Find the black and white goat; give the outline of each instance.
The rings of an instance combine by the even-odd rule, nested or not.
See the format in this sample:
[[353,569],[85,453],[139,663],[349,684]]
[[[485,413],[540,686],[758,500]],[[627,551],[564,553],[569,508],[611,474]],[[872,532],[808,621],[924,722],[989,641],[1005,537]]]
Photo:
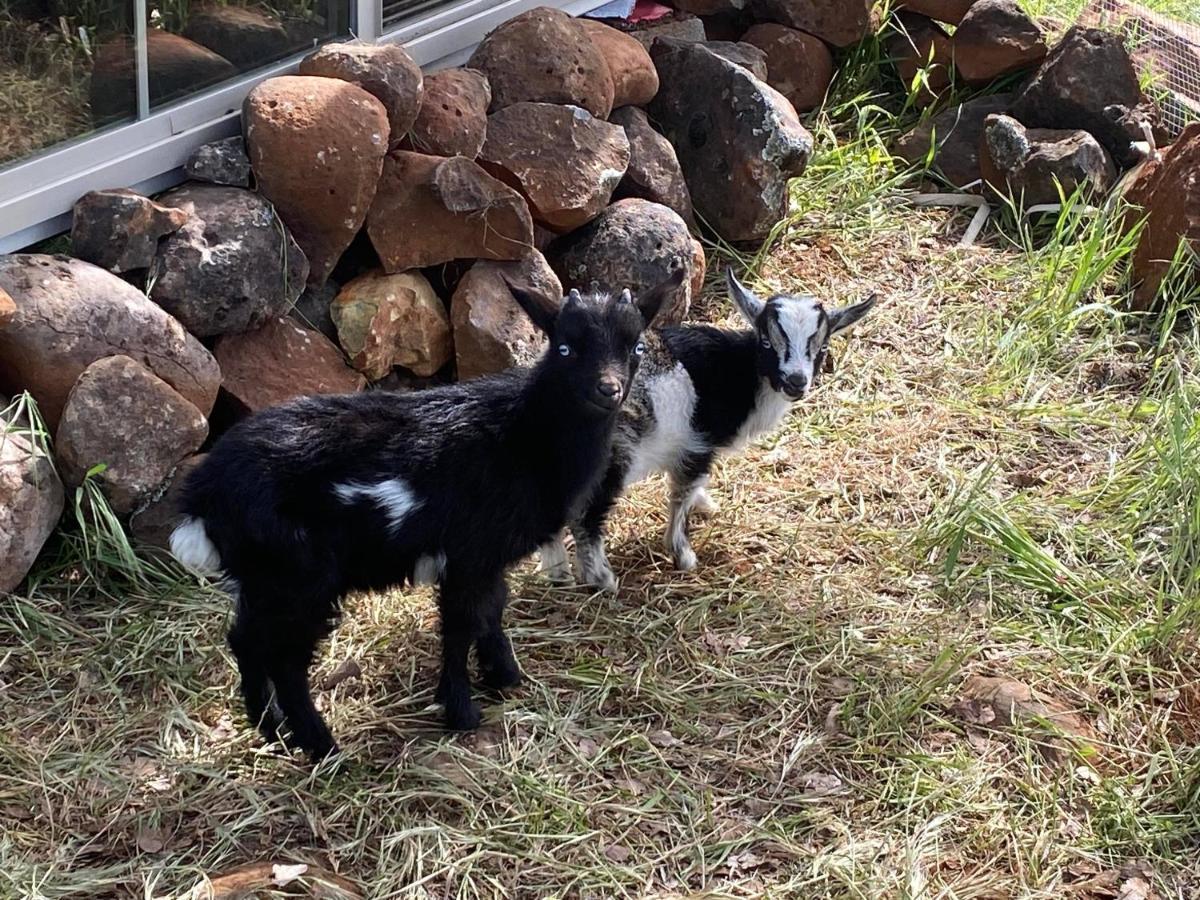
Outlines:
[[[829,311],[814,296],[778,294],[764,301],[745,288],[729,269],[727,273],[728,291],[750,328],[737,331],[699,325],[672,326],[645,335],[646,350],[639,379],[620,415],[611,464],[592,500],[570,527],[576,543],[577,576],[582,582],[611,592],[618,584],[604,552],[603,533],[605,520],[622,490],[652,474],[665,471],[670,479],[670,504],[666,546],[679,570],[691,570],[697,562],[686,531],[690,512],[716,509],[706,490],[711,465],[718,454],[734,451],[778,427],[793,403],[806,397],[826,364],[830,338],[854,324],[872,309],[876,297]],[[541,551],[540,568],[556,581],[569,577],[569,564],[561,533]]]
[[436,698],[444,704],[446,725],[454,730],[477,727],[481,713],[471,696],[467,657],[475,645],[483,683],[498,690],[519,684],[520,672],[501,622],[507,598],[505,569],[559,533],[592,494],[607,468],[618,411],[630,390],[644,350],[641,334],[682,278],[682,272],[643,297],[571,294],[561,302],[513,290],[524,311],[550,338],[550,349],[535,367],[412,394],[375,393],[307,398],[254,415],[226,433],[185,484],[184,520],[171,537],[174,556],[195,570],[223,575],[237,606],[229,637],[249,717],[269,739],[288,729],[294,743],[319,759],[337,748],[312,699],[307,675],[319,643],[335,626],[344,594],[414,582],[438,582],[442,640],[442,671]]

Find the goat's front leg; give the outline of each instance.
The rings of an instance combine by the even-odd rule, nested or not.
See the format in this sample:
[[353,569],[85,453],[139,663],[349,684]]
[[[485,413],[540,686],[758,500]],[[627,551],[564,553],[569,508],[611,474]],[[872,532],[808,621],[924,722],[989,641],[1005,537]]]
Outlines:
[[490,586],[482,589],[478,597],[484,625],[484,630],[477,643],[477,650],[482,680],[487,687],[497,690],[503,690],[517,687],[522,682],[522,675],[513,653],[510,640],[504,631],[502,621],[507,602],[507,585],[501,572]]
[[705,488],[708,481],[708,468],[711,462],[711,455],[688,456],[671,475],[671,488],[669,518],[666,540],[666,548],[671,554],[676,568],[680,571],[690,571],[696,567],[697,559],[688,536],[688,517],[702,497],[708,497]]
[[571,526],[575,539],[579,580],[584,584],[612,593],[617,590],[618,581],[608,561],[604,546],[604,528],[608,515],[621,492],[627,467],[620,460],[614,459],[596,491],[578,521]]
[[571,579],[571,569],[562,531],[539,549],[539,558],[538,571],[542,573],[551,581],[557,584],[569,583]]
[[470,649],[482,632],[481,619],[477,614],[476,599],[472,594],[473,584],[456,577],[450,571],[442,581],[439,595],[442,641],[442,670],[435,700],[444,705],[444,717],[447,728],[454,730],[472,730],[479,726],[481,718],[480,707],[472,701],[468,665]]

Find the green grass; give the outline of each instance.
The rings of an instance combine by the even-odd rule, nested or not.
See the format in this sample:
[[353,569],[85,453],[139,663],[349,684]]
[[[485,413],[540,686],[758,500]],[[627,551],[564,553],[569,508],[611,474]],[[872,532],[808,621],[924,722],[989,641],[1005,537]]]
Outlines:
[[[508,701],[487,706],[484,728],[472,736],[444,735],[431,697],[437,662],[436,613],[425,591],[355,598],[313,674],[317,685],[349,659],[362,673],[318,693],[348,758],[316,771],[264,747],[243,722],[223,635],[228,601],[150,560],[131,560],[99,497],[87,491],[25,591],[0,605],[0,897],[184,897],[199,881],[254,863],[303,863],[346,878],[369,897],[1112,898],[1142,870],[1164,898],[1200,893],[1200,372],[1200,333],[1186,311],[1198,299],[1179,281],[1159,316],[1126,313],[1128,241],[1112,216],[1066,216],[1025,229],[998,215],[974,250],[957,250],[964,215],[907,206],[909,183],[885,152],[890,136],[916,118],[880,79],[876,49],[866,48],[812,123],[820,147],[775,245],[743,260],[757,286],[813,291],[840,302],[878,290],[882,305],[835,353],[838,370],[775,438],[718,466],[713,490],[723,508],[693,528],[700,570],[677,575],[660,548],[666,498],[662,483],[643,484],[619,505],[610,545],[623,588],[615,598],[548,586],[524,567],[513,576],[512,637],[529,683]],[[1005,678],[1033,687],[1043,704],[1002,725],[965,702],[977,676]],[[733,323],[730,304],[711,292],[696,305],[698,318]]]

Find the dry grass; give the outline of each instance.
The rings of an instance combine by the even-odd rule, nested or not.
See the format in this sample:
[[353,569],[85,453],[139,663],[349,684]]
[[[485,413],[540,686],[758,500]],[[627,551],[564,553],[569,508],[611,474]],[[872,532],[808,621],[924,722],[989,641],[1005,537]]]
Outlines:
[[[111,558],[113,542],[66,534],[26,593],[0,606],[0,897],[181,897],[203,880],[251,863],[303,863],[345,877],[369,897],[573,897],[1086,898],[1138,897],[1143,874],[1160,898],[1194,898],[1200,890],[1200,656],[1197,652],[1200,552],[1200,375],[1194,370],[1200,335],[1176,310],[1144,322],[1119,313],[1126,242],[1106,223],[1064,222],[1036,233],[991,228],[981,249],[956,251],[962,216],[908,209],[882,143],[893,117],[843,90],[829,108],[854,129],[817,122],[822,152],[796,190],[796,214],[757,272],[762,283],[848,299],[878,289],[884,303],[836,352],[837,372],[776,438],[719,466],[714,483],[721,510],[694,530],[700,570],[677,575],[660,549],[665,502],[662,484],[644,484],[620,505],[611,544],[622,590],[613,598],[549,587],[523,567],[513,578],[512,637],[529,682],[514,698],[487,707],[484,728],[469,737],[442,734],[431,698],[436,662],[435,614],[426,592],[357,598],[318,666],[316,684],[352,659],[362,672],[319,693],[347,759],[316,771],[264,747],[241,720],[232,667],[222,644],[227,601],[191,584]],[[1039,701],[1002,709],[979,694],[978,676],[1016,680],[1039,691]],[[699,317],[730,321],[728,304],[713,294],[698,306]],[[85,502],[83,535],[98,531]]]

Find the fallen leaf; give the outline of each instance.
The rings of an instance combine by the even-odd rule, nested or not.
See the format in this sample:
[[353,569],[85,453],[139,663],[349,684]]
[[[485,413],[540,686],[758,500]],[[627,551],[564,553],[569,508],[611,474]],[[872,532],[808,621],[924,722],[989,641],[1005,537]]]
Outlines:
[[237,734],[237,730],[232,717],[229,713],[223,713],[218,721],[209,731],[209,735],[210,739],[216,742],[223,742],[233,739]]
[[801,783],[806,792],[813,795],[823,796],[840,791],[843,786],[842,780],[836,775],[813,772],[802,777]]
[[576,747],[583,758],[589,760],[593,759],[600,753],[600,747],[596,742],[588,738],[583,738],[576,743]]
[[323,900],[362,900],[363,895],[356,885],[342,877],[310,865],[303,866],[281,863],[258,863],[244,866],[204,879],[185,894],[177,896],[174,900],[242,900],[259,892],[264,892],[282,886],[276,877],[276,872],[304,868],[304,889],[309,896]]
[[607,846],[604,850],[605,857],[614,862],[618,863],[622,863],[629,859],[632,853],[627,847],[613,844]]
[[360,665],[351,657],[341,663],[323,679],[321,686],[323,690],[329,691],[348,680],[360,678],[362,671]]
[[954,713],[967,724],[1002,728],[1020,724],[1030,726],[1049,726],[1060,735],[1081,741],[1096,752],[1096,733],[1094,728],[1066,704],[1035,691],[1024,683],[1005,678],[971,676],[963,687],[963,699],[953,706]]
[[840,726],[839,717],[841,706],[840,702],[831,705],[824,718],[823,728],[826,736],[832,739],[839,737],[843,733]]
[[140,826],[136,835],[136,844],[139,850],[146,853],[158,853],[166,847],[166,836],[161,829],[150,826]]
[[653,745],[662,748],[667,748],[679,745],[683,742],[677,738],[668,730],[661,730],[649,733],[648,738]]

